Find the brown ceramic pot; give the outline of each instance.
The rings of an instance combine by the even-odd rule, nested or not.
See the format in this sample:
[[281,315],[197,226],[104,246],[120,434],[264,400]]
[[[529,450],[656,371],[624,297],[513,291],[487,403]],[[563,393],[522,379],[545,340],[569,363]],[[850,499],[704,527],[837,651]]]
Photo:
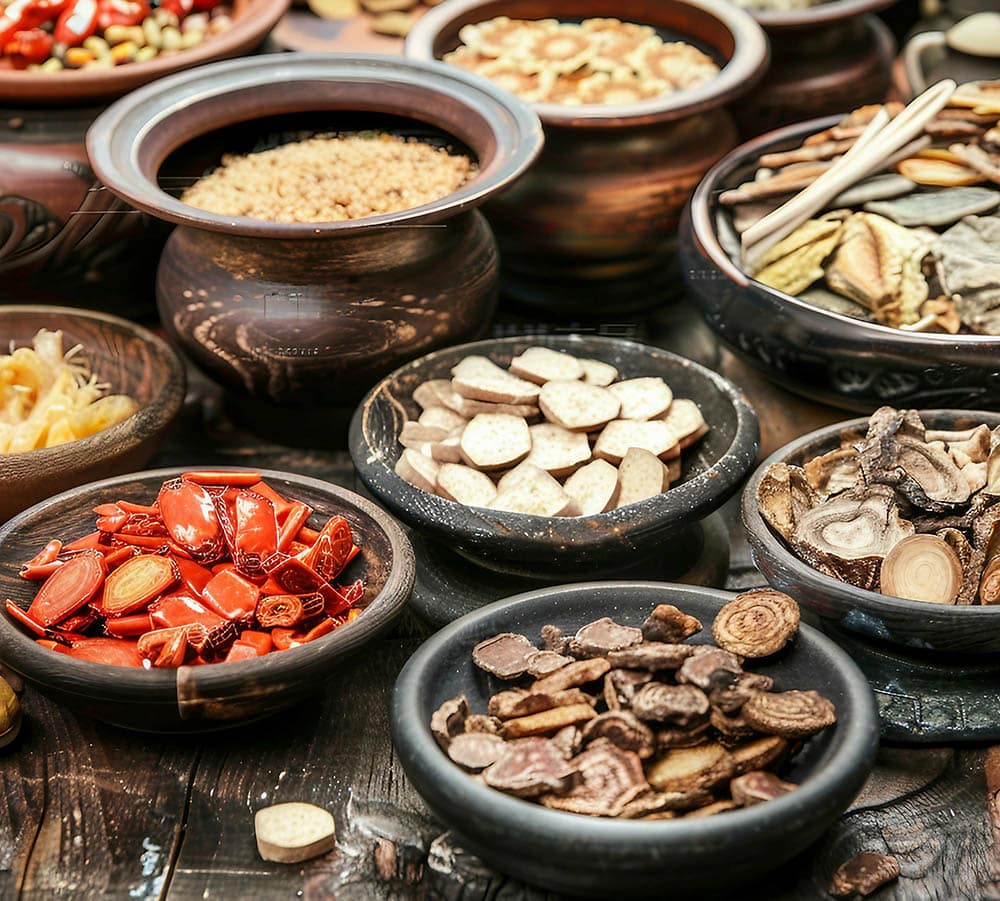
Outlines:
[[[543,141],[540,122],[526,105],[482,80],[448,66],[378,57],[287,54],[217,64],[157,82],[117,102],[92,126],[87,143],[96,172],[111,190],[141,210],[179,226],[168,241],[157,274],[157,297],[165,329],[201,367],[239,398],[252,399],[259,430],[284,420],[289,407],[351,407],[375,381],[415,356],[480,335],[489,324],[497,299],[498,259],[493,233],[476,207],[518,177],[538,155]],[[479,160],[479,173],[453,195],[409,210],[343,222],[295,224],[220,216],[188,206],[159,187],[157,179],[170,172],[168,186],[201,174],[226,152],[243,151],[292,131],[322,131],[371,127],[438,138],[467,149]],[[304,436],[305,418],[296,412],[285,440]],[[331,430],[328,418],[318,431]]]
[[576,20],[604,15],[652,25],[671,38],[692,41],[725,65],[720,76],[695,89],[635,104],[570,106],[533,104],[545,127],[546,147],[538,163],[516,188],[488,205],[486,212],[497,233],[503,255],[505,292],[525,303],[575,314],[610,313],[658,305],[668,296],[670,283],[678,283],[670,268],[675,228],[683,205],[705,171],[737,143],[736,128],[724,105],[749,90],[765,69],[768,55],[765,35],[746,13],[721,0],[450,0],[422,16],[406,41],[406,54],[413,59],[439,58],[458,45],[460,27],[503,15],[515,18]]
[[256,48],[289,6],[289,0],[235,0],[232,27],[189,50],[107,70],[99,69],[42,73],[0,68],[0,302],[31,298],[47,301],[100,304],[109,284],[121,284],[134,299],[139,280],[154,264],[160,244],[152,234],[145,243],[143,219],[96,182],[84,145],[86,131],[108,101],[161,76],[207,62],[243,54]]

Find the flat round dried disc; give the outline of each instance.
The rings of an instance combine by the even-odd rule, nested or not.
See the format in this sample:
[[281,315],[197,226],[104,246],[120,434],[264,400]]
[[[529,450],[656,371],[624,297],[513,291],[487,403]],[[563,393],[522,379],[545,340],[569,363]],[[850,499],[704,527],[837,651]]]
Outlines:
[[790,596],[773,589],[760,589],[742,594],[722,607],[713,623],[713,635],[718,645],[724,649],[748,658],[760,658],[769,656],[781,650],[797,632],[800,620],[799,606]]
[[525,636],[513,633],[503,633],[478,643],[473,650],[472,657],[476,666],[504,680],[514,679],[524,674],[527,670],[530,660],[537,650]]
[[916,534],[899,541],[889,552],[883,561],[880,573],[880,586],[882,595],[940,604],[954,604],[963,585],[964,577],[962,564],[954,549],[941,537],[931,534]]
[[448,755],[452,761],[468,770],[479,771],[495,763],[503,752],[506,743],[496,735],[483,732],[467,732],[456,736],[452,739],[447,749]]
[[815,734],[836,721],[835,706],[816,691],[792,691],[757,694],[745,703],[742,709],[742,715],[749,724],[762,733],[787,738],[801,738]]

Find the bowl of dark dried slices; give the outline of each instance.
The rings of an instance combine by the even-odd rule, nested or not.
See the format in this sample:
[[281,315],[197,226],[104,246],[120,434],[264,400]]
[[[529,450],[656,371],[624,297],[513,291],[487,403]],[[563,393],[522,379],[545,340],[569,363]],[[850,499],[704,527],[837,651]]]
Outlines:
[[905,410],[883,407],[869,417],[847,421],[811,433],[783,447],[762,463],[743,493],[743,516],[755,562],[772,586],[790,593],[825,619],[850,631],[917,651],[1000,653],[1000,554],[995,537],[1000,510],[1000,414],[979,411]]
[[784,863],[815,840],[851,802],[872,765],[877,745],[877,723],[871,690],[855,663],[829,640],[799,621],[798,605],[789,597],[769,588],[737,596],[713,590],[650,582],[600,582],[544,589],[495,603],[451,624],[424,644],[405,666],[396,685],[392,714],[394,743],[408,777],[436,816],[468,847],[496,869],[555,891],[603,897],[663,891],[684,894],[741,885]]

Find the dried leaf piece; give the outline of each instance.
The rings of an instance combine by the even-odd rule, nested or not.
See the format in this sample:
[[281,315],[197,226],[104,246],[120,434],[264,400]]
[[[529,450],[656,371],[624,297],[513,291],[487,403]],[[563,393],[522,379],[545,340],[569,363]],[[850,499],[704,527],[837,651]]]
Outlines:
[[463,731],[465,721],[469,714],[469,709],[466,696],[464,694],[446,701],[432,715],[430,726],[433,735],[442,749],[446,750],[452,738]]
[[485,640],[476,645],[472,653],[473,661],[477,667],[502,679],[509,680],[525,675],[530,659],[538,651],[525,636],[513,633],[504,633]]
[[677,748],[669,751],[649,768],[647,776],[650,785],[656,790],[685,792],[694,790],[707,791],[729,779],[734,774],[734,761],[727,749],[719,743],[707,743],[689,748]]
[[611,664],[604,658],[592,658],[574,662],[535,682],[532,687],[532,691],[544,693],[552,693],[574,687],[578,687],[601,678],[611,669]]
[[805,463],[803,469],[807,482],[819,494],[825,498],[856,486],[861,475],[860,464],[860,457],[856,449],[849,447],[843,447],[819,456]]
[[647,671],[639,671],[624,669],[613,669],[605,676],[603,688],[603,697],[610,711],[630,706],[636,693],[642,685],[646,684],[652,680],[652,673]]
[[579,774],[575,785],[565,794],[543,795],[540,799],[544,806],[573,813],[595,816],[617,816],[628,803],[649,790],[639,757],[633,752],[620,749],[607,740],[600,739],[595,741],[569,763]]
[[743,673],[740,659],[734,654],[725,650],[709,646],[698,646],[696,654],[686,660],[677,673],[677,681],[694,685],[706,692],[710,693],[734,687]]
[[763,770],[776,765],[787,752],[789,748],[789,743],[786,739],[776,736],[766,736],[746,743],[731,749],[731,753],[737,775],[756,770]]
[[575,773],[575,769],[548,740],[541,738],[526,738],[505,743],[502,753],[496,763],[486,769],[483,775],[487,785],[523,798],[535,797],[546,792],[565,791]]
[[458,765],[469,771],[478,772],[495,763],[503,752],[505,743],[499,736],[484,732],[466,732],[453,738],[447,749],[448,757]]
[[676,670],[690,657],[695,654],[696,648],[692,645],[648,641],[623,650],[610,652],[607,657],[612,667],[653,671]]
[[701,631],[702,625],[699,620],[672,605],[662,604],[656,606],[641,627],[642,634],[646,641],[651,642],[676,643],[682,642],[696,633]]
[[667,723],[687,728],[704,721],[709,712],[709,700],[703,691],[692,685],[670,685],[659,682],[651,682],[641,688],[632,701],[632,712],[640,719],[657,723]]
[[527,716],[505,720],[501,728],[501,735],[506,739],[516,739],[555,732],[568,725],[574,725],[594,718],[596,714],[591,704],[576,704],[567,706],[557,707]]
[[771,464],[765,472],[757,488],[757,502],[759,511],[766,522],[787,541],[791,540],[797,524],[803,516],[820,502],[820,498],[809,482],[803,469],[783,463]]
[[608,617],[604,617],[580,628],[568,646],[569,653],[578,658],[590,658],[606,656],[611,652],[641,644],[643,638],[641,629],[623,626]]
[[830,894],[839,897],[849,898],[858,896],[865,897],[877,891],[883,886],[899,878],[900,872],[898,861],[891,855],[869,852],[862,852],[840,866],[834,874],[828,890]]
[[799,738],[811,736],[837,721],[834,704],[815,691],[792,690],[783,692],[757,694],[743,705],[742,714],[746,720],[760,732],[785,738]]
[[795,790],[799,786],[782,780],[774,774],[768,771],[754,770],[746,773],[733,779],[730,784],[730,791],[733,799],[737,804],[746,807],[774,799]]
[[265,860],[283,863],[298,863],[325,854],[334,848],[336,841],[335,823],[332,815],[327,811],[308,803],[292,802],[274,805],[258,810],[255,815],[254,826],[259,855]]
[[603,738],[622,749],[634,752],[643,760],[652,755],[655,745],[654,735],[650,729],[633,714],[627,711],[607,711],[590,720],[583,728],[581,737],[584,744]]
[[958,556],[946,540],[935,535],[920,534],[907,537],[896,544],[886,556],[882,564],[880,577],[881,593],[889,596],[940,604],[954,604],[963,583],[963,568]]
[[799,606],[791,597],[777,590],[766,588],[743,593],[722,607],[713,622],[713,635],[718,645],[724,649],[748,658],[766,657],[776,653],[784,647],[797,632],[800,618]]

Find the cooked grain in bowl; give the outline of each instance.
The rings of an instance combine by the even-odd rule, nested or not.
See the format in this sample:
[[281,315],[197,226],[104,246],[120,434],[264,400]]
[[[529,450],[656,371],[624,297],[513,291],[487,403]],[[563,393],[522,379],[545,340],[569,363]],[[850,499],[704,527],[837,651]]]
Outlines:
[[182,201],[200,209],[222,215],[241,216],[273,222],[324,222],[343,221],[410,209],[442,198],[461,188],[478,169],[471,158],[414,138],[405,138],[385,133],[357,133],[345,135],[320,135],[247,155],[226,155],[217,169],[199,180],[182,194]]

